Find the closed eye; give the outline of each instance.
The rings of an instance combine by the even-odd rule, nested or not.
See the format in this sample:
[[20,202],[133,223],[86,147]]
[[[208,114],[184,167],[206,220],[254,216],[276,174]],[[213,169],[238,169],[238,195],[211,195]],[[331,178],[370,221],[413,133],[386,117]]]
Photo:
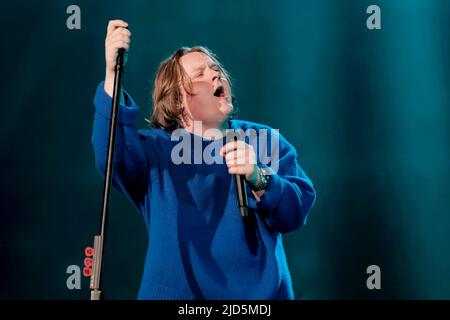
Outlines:
[[210,66],[210,69],[214,71],[220,72],[221,71],[218,65],[214,64]]

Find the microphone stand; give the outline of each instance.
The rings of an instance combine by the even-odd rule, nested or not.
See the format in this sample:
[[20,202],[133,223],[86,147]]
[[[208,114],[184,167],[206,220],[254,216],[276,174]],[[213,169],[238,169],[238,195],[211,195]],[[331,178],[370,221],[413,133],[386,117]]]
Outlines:
[[124,58],[124,49],[119,49],[117,57],[117,61],[115,69],[115,74],[112,101],[112,107],[110,121],[109,137],[108,146],[106,168],[104,183],[102,209],[100,232],[100,234],[94,237],[94,245],[93,268],[90,283],[91,295],[90,300],[100,300],[102,295],[101,286],[101,275],[103,252],[105,237],[105,230],[109,203],[113,169],[115,138],[117,124],[121,87],[121,79],[123,70]]

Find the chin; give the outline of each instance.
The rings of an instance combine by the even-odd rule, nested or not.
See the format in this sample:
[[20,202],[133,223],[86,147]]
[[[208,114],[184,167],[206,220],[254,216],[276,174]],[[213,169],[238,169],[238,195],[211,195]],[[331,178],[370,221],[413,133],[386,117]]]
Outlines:
[[222,105],[221,104],[220,109],[223,114],[227,117],[229,114],[233,112],[234,108],[232,104],[228,104],[228,103],[224,105]]

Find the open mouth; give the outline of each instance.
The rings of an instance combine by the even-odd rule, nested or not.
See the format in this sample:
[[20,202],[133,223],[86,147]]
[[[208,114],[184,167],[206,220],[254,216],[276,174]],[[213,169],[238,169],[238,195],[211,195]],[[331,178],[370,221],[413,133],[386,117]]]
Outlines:
[[225,96],[225,91],[223,86],[220,86],[216,88],[213,94],[214,96],[219,97],[225,97],[226,95]]

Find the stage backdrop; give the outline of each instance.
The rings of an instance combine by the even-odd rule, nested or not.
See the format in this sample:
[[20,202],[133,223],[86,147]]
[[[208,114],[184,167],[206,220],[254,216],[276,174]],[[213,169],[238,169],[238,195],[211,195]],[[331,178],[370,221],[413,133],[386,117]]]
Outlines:
[[[285,236],[284,241],[297,298],[306,299],[393,299],[450,298],[450,186],[449,36],[450,2],[445,0],[245,1],[99,1],[8,1],[1,4],[2,35],[0,134],[0,299],[85,299],[89,298],[88,279],[83,277],[80,290],[69,290],[66,285],[68,265],[83,265],[84,247],[91,245],[99,227],[102,180],[95,167],[90,141],[93,118],[92,100],[97,85],[104,77],[104,39],[108,20],[118,18],[128,21],[132,36],[131,50],[123,81],[125,87],[141,107],[137,126],[144,127],[151,110],[150,89],[159,62],[180,46],[205,45],[217,53],[234,78],[240,118],[266,124],[278,129],[298,150],[300,163],[315,184],[319,196],[303,230]],[[104,265],[104,292],[107,299],[135,299],[138,290],[147,242],[143,220],[124,196],[113,190]],[[366,25],[368,5],[377,4],[381,10],[381,30],[369,30]],[[81,29],[68,30],[66,9],[73,4],[81,9]],[[381,268],[381,290],[369,290],[366,284],[370,264]]]

